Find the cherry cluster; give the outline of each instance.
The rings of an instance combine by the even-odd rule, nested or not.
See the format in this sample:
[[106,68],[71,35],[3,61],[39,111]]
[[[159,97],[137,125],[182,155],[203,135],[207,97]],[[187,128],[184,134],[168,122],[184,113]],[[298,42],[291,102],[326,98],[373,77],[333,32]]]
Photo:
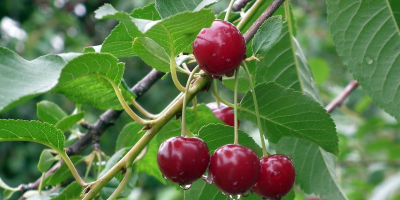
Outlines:
[[[208,168],[208,173],[205,179],[208,183],[213,183],[222,193],[231,196],[236,195],[245,196],[251,190],[259,196],[265,199],[274,199],[279,200],[291,190],[295,181],[295,170],[291,159],[283,155],[278,154],[264,157],[259,159],[256,153],[250,148],[237,144],[230,144],[219,147],[210,157],[208,148],[204,141],[198,138],[191,138],[179,136],[170,138],[163,142],[158,150],[157,159],[160,170],[165,178],[180,185],[182,189],[189,189],[192,182],[202,177]],[[228,76],[232,76],[241,63],[246,57],[246,45],[243,37],[239,30],[232,24],[226,21],[216,20],[210,28],[203,29],[199,34],[193,44],[193,53],[201,69],[212,76],[217,77],[224,75]],[[223,104],[211,103],[206,105],[213,111],[214,115],[230,126],[234,126],[234,114],[231,108]]]

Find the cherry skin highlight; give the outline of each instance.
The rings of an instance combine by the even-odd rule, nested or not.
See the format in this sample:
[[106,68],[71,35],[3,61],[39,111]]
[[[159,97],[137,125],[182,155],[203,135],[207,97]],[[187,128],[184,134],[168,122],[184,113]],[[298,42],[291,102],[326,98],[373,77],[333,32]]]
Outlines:
[[283,155],[278,154],[265,157],[260,160],[261,168],[260,175],[256,183],[252,189],[254,193],[261,197],[279,200],[284,196],[290,192],[293,187],[295,180],[295,169],[291,160],[291,159]]
[[229,22],[219,20],[215,20],[210,28],[203,28],[193,43],[193,53],[201,69],[207,73],[214,76],[220,76],[225,74],[229,77],[233,75],[234,70],[238,68],[240,64],[246,57],[246,44],[242,34],[240,32],[234,25]]
[[[222,103],[220,103],[219,108],[216,102],[214,102],[206,104],[207,107],[211,109],[214,115],[221,120],[226,124],[233,127],[234,125],[234,117],[233,108],[229,107]],[[238,119],[238,126],[240,126],[240,122]]]
[[157,155],[157,160],[159,168],[163,176],[175,183],[182,185],[188,185],[198,179],[202,177],[206,170],[209,164],[210,158],[209,151],[207,146],[204,141],[198,138],[173,137],[164,141],[160,146]]
[[247,147],[239,145],[233,144],[229,144],[220,147],[212,154],[209,169],[209,173],[211,173],[212,180],[218,189],[227,194],[232,195],[236,195],[243,194],[251,189],[257,180],[260,172],[260,165],[258,157],[254,151]]

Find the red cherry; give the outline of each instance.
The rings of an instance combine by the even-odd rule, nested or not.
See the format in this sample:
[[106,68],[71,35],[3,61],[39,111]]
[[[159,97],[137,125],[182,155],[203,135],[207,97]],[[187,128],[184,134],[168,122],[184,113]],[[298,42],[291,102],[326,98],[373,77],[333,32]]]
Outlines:
[[[220,103],[219,108],[216,102],[213,102],[206,104],[206,106],[211,109],[214,115],[221,120],[226,124],[230,126],[234,126],[234,113],[232,112],[233,108],[230,107],[225,105],[225,104]],[[240,121],[238,119],[238,126],[240,125]]]
[[209,164],[210,158],[209,151],[207,146],[204,141],[198,138],[173,137],[166,140],[161,144],[157,154],[157,160],[159,168],[164,177],[182,186],[190,184],[196,180],[202,177],[206,170]]
[[211,157],[209,172],[213,181],[217,188],[223,192],[230,195],[239,195],[244,193],[251,189],[251,188],[257,180],[259,175],[260,169],[260,165],[258,157],[254,151],[247,147],[239,145],[232,144],[228,144],[220,147],[215,151]]
[[291,159],[283,155],[278,154],[265,157],[260,160],[261,168],[260,175],[257,182],[252,189],[255,194],[264,198],[269,198],[279,200],[284,196],[290,192],[293,187],[295,180],[295,169],[291,160]]
[[228,76],[232,76],[234,71],[246,57],[246,44],[242,34],[240,32],[234,25],[228,22],[220,20],[213,21],[211,28],[203,28],[193,43],[193,53],[201,69],[210,75],[219,76],[226,74]]

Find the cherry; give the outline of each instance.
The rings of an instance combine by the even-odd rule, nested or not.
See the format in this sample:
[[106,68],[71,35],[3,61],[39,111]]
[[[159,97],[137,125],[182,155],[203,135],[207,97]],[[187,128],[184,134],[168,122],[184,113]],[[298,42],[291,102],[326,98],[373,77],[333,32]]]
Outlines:
[[220,147],[214,152],[211,158],[209,169],[209,173],[211,173],[211,178],[214,183],[218,189],[227,194],[232,195],[240,195],[250,190],[257,180],[259,175],[260,169],[260,165],[258,157],[254,151],[247,147],[239,145],[233,144],[229,144]]
[[229,77],[233,75],[235,70],[246,57],[246,44],[242,34],[240,32],[234,25],[228,22],[220,20],[213,21],[211,28],[203,28],[193,43],[193,53],[201,69],[207,73],[214,76],[220,76],[225,74]]
[[[226,124],[233,127],[234,125],[234,113],[232,112],[233,108],[230,107],[225,105],[225,104],[220,103],[219,108],[216,102],[214,102],[206,104],[207,107],[211,109],[214,115],[221,120]],[[240,121],[238,119],[238,125],[240,125]]]
[[201,177],[205,172],[209,164],[210,158],[209,151],[207,146],[204,141],[198,138],[173,137],[164,141],[160,146],[157,155],[157,160],[159,168],[164,177],[184,187],[190,184]]
[[291,159],[283,155],[278,154],[265,157],[260,160],[261,168],[260,175],[257,182],[252,189],[255,194],[264,198],[269,198],[279,200],[284,196],[289,193],[293,186],[295,181],[295,170]]

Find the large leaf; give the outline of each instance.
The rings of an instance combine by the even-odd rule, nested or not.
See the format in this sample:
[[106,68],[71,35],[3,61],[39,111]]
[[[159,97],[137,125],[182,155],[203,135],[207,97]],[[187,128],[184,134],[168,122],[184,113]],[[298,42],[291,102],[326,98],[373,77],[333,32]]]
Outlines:
[[156,8],[162,17],[162,18],[166,18],[179,13],[181,12],[190,11],[197,11],[211,4],[218,2],[218,0],[194,0],[190,1],[184,0],[176,0],[172,1],[168,0],[156,0]]
[[[231,144],[234,142],[234,128],[230,126],[221,124],[210,124],[202,127],[199,131],[199,136],[207,145],[209,149],[210,155],[212,155],[216,149],[224,145]],[[262,151],[260,147],[250,136],[243,132],[244,131],[239,130],[238,138],[240,145],[246,146],[250,148],[257,153],[258,156],[262,157]]]
[[[64,94],[71,100],[77,103],[84,104],[89,104],[101,109],[123,109],[119,102],[112,86],[104,77],[105,76],[109,77],[116,85],[120,85],[120,84],[124,70],[124,63],[118,63],[118,59],[109,54],[93,53],[87,53],[75,58],[68,63],[63,69],[60,77],[59,82],[55,88],[56,92]],[[132,93],[128,91],[126,87],[120,87],[123,95],[126,101],[129,102],[135,97]],[[125,86],[122,83],[121,86]]]
[[327,4],[328,20],[335,45],[338,53],[342,58],[343,63],[347,66],[357,81],[377,105],[400,121],[400,90],[398,89],[400,82],[398,78],[400,74],[400,16],[399,18],[400,6],[399,1],[395,0],[367,1],[355,0],[351,1],[343,0],[328,0]]
[[37,58],[37,59],[30,61],[25,60],[15,53],[8,49],[0,47],[0,88],[0,111],[11,107],[42,93],[47,92],[53,88],[57,83],[62,69],[66,62],[62,57],[55,55],[49,55]]
[[313,194],[320,196],[327,200],[345,200],[347,198],[344,192],[341,188],[336,176],[335,162],[336,160],[334,155],[325,151],[316,145],[296,138],[285,138],[287,137],[281,139],[275,147],[277,153],[286,155],[291,157],[296,170],[296,182],[306,193]]
[[63,151],[65,138],[63,133],[52,125],[48,123],[44,123],[37,121],[12,120],[0,119],[0,142],[7,141],[29,141],[33,142],[40,143],[61,152]]
[[[287,89],[275,83],[262,83],[256,86],[255,89],[262,126],[266,128],[264,133],[270,142],[275,143],[279,141],[282,137],[294,137],[315,143],[327,151],[337,155],[339,151],[338,148],[338,139],[333,121],[330,116],[323,107],[322,107],[310,97],[302,94],[291,89]],[[248,92],[242,99],[238,112],[240,119],[245,120],[257,121],[251,92]]]

